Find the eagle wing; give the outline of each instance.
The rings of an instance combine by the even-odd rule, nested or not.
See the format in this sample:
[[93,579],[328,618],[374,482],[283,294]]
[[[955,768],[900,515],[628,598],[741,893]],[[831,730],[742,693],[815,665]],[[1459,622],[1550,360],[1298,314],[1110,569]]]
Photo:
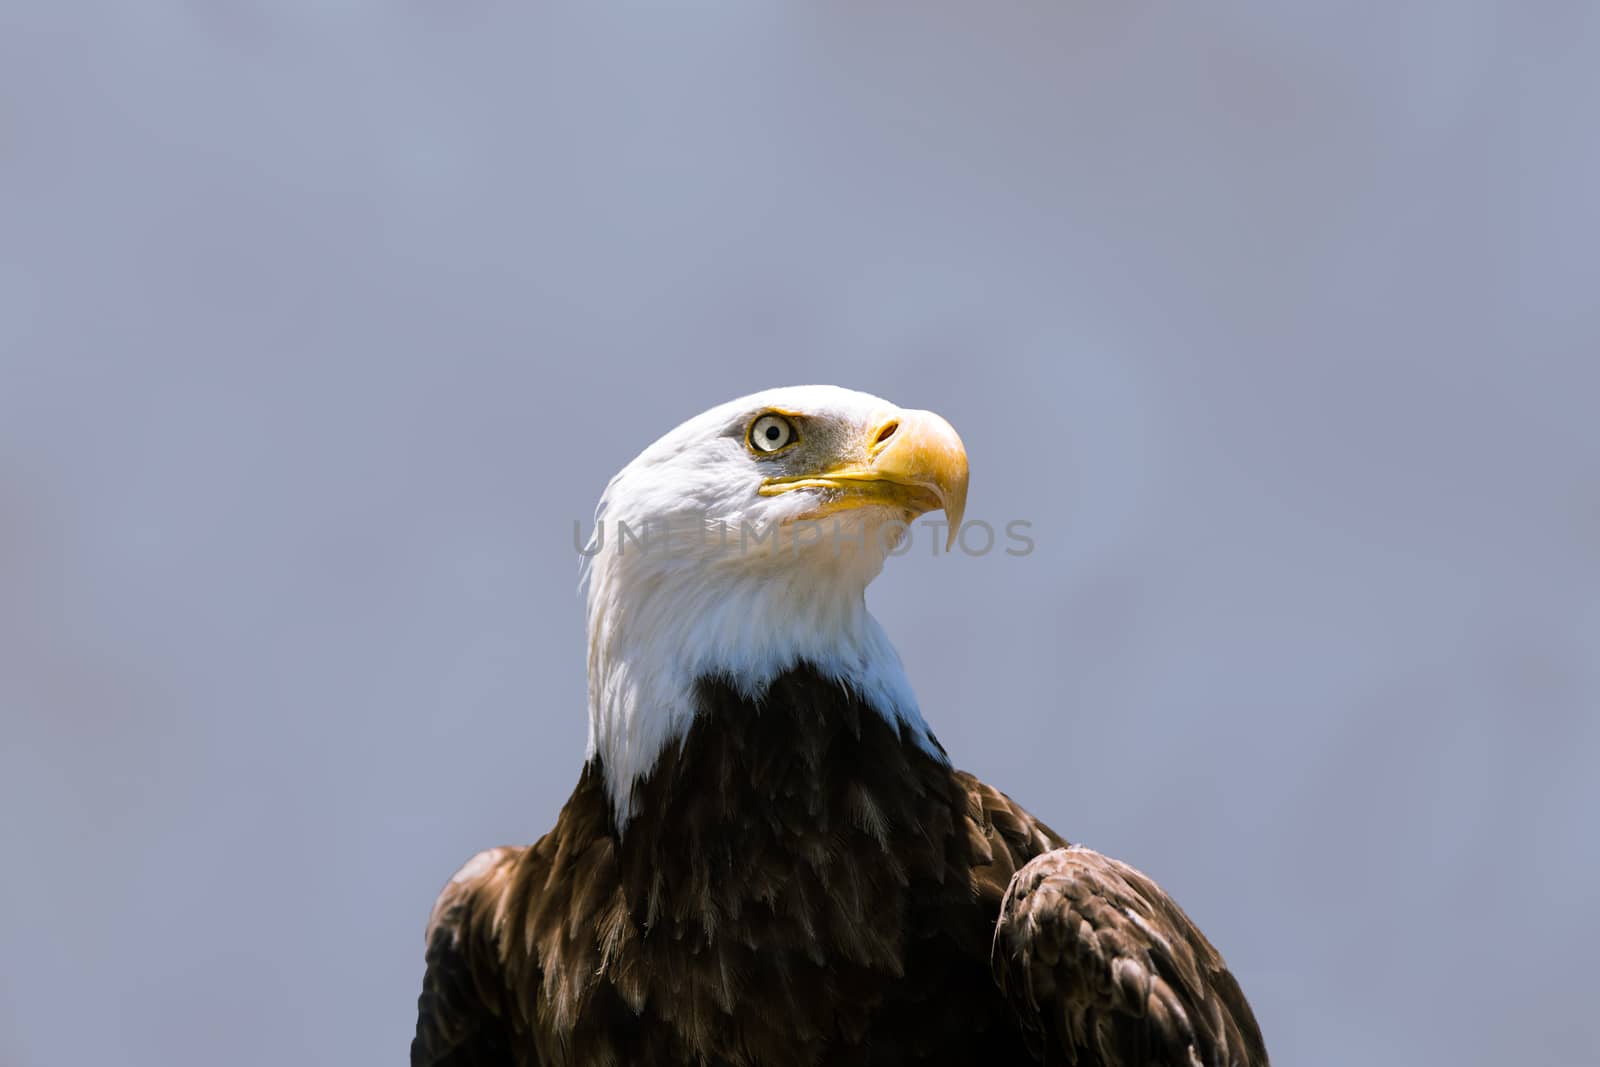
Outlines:
[[530,1061],[518,1058],[512,1051],[504,977],[496,945],[496,889],[524,850],[501,847],[478,853],[446,884],[434,906],[426,932],[426,971],[419,1001],[416,1033],[411,1048],[412,1067],[498,1067]]
[[1128,865],[1077,846],[1046,851],[1023,866],[1011,880],[1001,906],[991,957],[995,978],[1019,1016],[1037,1055],[1054,1045],[1072,1062],[1161,1067],[1265,1067],[1269,1059],[1249,1005],[1219,954],[1172,899],[1149,878]]

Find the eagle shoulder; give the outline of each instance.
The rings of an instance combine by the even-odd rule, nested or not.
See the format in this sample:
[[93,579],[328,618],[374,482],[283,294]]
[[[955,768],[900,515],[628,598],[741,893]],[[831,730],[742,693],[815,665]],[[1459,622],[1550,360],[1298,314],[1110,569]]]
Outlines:
[[[550,831],[530,846],[493,848],[475,855],[444,886],[431,912],[426,933],[426,970],[412,1055],[413,1066],[502,1064],[532,1067],[580,1046],[597,1062],[623,1062],[611,1053],[628,1023],[643,1009],[644,987],[615,860],[615,838],[606,830],[607,808],[599,774],[588,769]],[[594,1005],[597,991],[608,994]]]
[[477,853],[453,875],[441,891],[431,911],[425,932],[426,970],[418,1007],[418,1022],[411,1050],[412,1067],[443,1067],[447,1065],[499,1065],[516,1063],[511,1044],[513,1005],[508,1003],[503,960],[498,948],[505,918],[505,904],[511,882],[531,850],[500,846]]
[[1182,1067],[1266,1067],[1267,1055],[1253,1013],[1218,952],[1165,892],[1139,870],[1085,848],[1075,846],[1046,852],[1026,864],[1012,880],[1002,903],[991,958],[995,979],[1015,1009],[1036,1051],[1050,1045],[1092,1055],[1105,1065],[1142,1064]]

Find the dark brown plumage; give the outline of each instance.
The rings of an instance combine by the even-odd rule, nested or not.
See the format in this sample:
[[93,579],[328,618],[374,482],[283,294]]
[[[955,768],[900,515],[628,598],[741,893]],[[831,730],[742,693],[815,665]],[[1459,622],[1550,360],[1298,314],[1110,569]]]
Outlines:
[[1008,995],[1036,1053],[1052,1047],[1075,1051],[1069,1062],[1227,1067],[1267,1063],[1265,1047],[1246,1000],[1219,954],[1171,898],[1142,873],[1118,861],[1078,846],[1046,852],[1027,863],[1013,879],[1003,902],[995,937],[994,976]]
[[715,681],[701,682],[699,712],[682,745],[670,746],[636,791],[635,815],[622,834],[616,830],[598,757],[586,766],[554,829],[531,847],[494,849],[475,858],[445,887],[429,923],[426,974],[412,1056],[413,1065],[717,1064],[737,1065],[1030,1063],[1264,1065],[1267,1061],[1251,1012],[1218,955],[1172,902],[1142,874],[1066,842],[1001,793],[929,756],[850,692],[803,666],[779,677],[757,705]]

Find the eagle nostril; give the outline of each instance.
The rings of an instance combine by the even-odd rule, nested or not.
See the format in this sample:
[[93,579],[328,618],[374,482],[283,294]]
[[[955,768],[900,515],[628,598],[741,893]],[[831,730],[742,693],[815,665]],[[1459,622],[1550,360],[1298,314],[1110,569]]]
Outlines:
[[881,447],[887,440],[893,436],[898,429],[899,425],[898,420],[892,420],[882,426],[878,432],[873,443],[874,448]]

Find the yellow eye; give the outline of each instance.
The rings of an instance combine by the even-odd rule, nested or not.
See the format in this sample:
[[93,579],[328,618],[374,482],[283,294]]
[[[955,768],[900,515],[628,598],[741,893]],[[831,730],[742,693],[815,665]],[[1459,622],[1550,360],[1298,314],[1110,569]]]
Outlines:
[[758,452],[770,453],[778,451],[792,442],[795,438],[794,428],[790,421],[778,415],[766,414],[756,419],[751,426],[749,433],[749,444]]

